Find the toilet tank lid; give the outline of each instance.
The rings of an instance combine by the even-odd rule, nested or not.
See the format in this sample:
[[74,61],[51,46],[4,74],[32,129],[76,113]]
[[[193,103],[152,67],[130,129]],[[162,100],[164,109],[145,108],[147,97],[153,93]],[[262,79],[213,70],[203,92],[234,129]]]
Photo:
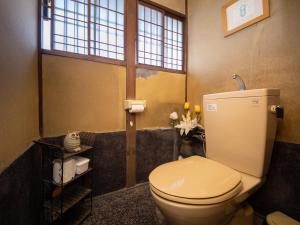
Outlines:
[[201,199],[212,198],[223,195],[236,188],[241,183],[241,174],[238,172],[222,164],[212,160],[198,156],[193,156],[182,160],[181,160],[164,164],[158,167],[151,172],[149,177],[149,181],[151,185],[160,191],[166,194],[182,198]]
[[208,100],[211,99],[219,99],[234,98],[253,97],[272,96],[279,96],[280,94],[280,89],[274,88],[265,88],[263,89],[252,89],[240,91],[227,92],[211,94],[204,95],[203,98]]

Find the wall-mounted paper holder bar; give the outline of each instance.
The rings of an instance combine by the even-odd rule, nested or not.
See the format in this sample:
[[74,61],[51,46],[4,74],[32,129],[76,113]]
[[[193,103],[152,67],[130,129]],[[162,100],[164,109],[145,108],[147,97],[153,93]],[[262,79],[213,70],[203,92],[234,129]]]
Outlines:
[[146,107],[146,100],[134,100],[126,99],[128,100],[124,100],[124,109],[129,111],[131,113],[138,113],[143,112]]

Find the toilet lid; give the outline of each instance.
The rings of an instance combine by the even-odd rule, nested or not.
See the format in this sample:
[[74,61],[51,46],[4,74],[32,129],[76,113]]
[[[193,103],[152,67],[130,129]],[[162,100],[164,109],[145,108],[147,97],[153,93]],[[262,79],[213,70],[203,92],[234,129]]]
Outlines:
[[164,164],[158,167],[151,172],[149,179],[150,184],[157,190],[166,194],[182,198],[200,199],[213,198],[223,195],[235,188],[241,183],[241,174],[238,172],[222,164],[215,161],[198,156],[194,156],[186,159]]

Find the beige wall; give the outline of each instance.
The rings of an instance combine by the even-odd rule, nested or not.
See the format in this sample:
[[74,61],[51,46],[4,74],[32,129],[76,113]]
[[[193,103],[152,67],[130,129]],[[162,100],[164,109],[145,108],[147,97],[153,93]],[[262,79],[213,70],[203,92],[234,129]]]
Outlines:
[[37,73],[37,1],[33,0],[25,1],[12,0],[10,1],[0,1],[0,70],[0,163],[0,171],[6,167],[29,147],[33,139],[38,138],[38,106]]
[[185,0],[152,0],[152,1],[167,7],[171,9],[179,12],[183,14],[185,14]]
[[281,99],[286,111],[284,121],[280,124],[278,136],[278,140],[296,143],[300,143],[300,56],[300,0],[271,0],[271,17],[226,38],[223,37],[220,9],[222,5],[227,0],[219,0],[215,1],[205,0],[189,0],[189,63],[188,86],[188,97],[191,102],[202,102],[202,98],[203,94],[218,92],[237,90],[237,83],[230,78],[233,73],[237,73],[241,75],[249,89],[272,87],[281,88]]
[[[126,95],[126,71],[125,67],[117,66],[82,60],[49,55],[43,55],[44,122],[44,135],[49,136],[62,135],[69,131],[89,131],[100,132],[125,130],[125,112],[123,109],[123,101]],[[136,84],[136,99],[147,99],[147,108],[145,112],[137,115],[137,129],[159,127],[165,127],[169,125],[169,114],[174,111],[181,111],[185,95],[185,75],[162,72],[154,72],[150,77],[137,77]]]
[[125,112],[123,109],[123,102],[126,92],[126,69],[123,67],[76,59],[47,55],[43,55],[43,62],[44,110],[44,136],[51,136],[64,134],[69,131],[113,131],[125,129]]
[[156,72],[155,74],[150,76],[146,78],[138,77],[136,83],[137,87],[137,91],[136,95],[137,99],[147,99],[147,107],[144,113],[137,114],[137,128],[139,129],[143,128],[160,127],[165,127],[169,125],[169,114],[174,111],[181,112],[185,98],[185,75],[181,74],[176,74],[164,72]]

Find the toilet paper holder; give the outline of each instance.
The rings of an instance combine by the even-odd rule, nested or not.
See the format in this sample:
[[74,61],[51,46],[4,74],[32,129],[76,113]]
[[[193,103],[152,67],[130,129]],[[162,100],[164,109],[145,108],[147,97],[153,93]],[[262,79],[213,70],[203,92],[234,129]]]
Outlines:
[[145,110],[146,106],[146,100],[139,100],[131,99],[133,100],[129,99],[125,99],[127,100],[124,100],[124,108],[125,110],[129,110],[129,112],[132,108],[132,106],[143,106]]

